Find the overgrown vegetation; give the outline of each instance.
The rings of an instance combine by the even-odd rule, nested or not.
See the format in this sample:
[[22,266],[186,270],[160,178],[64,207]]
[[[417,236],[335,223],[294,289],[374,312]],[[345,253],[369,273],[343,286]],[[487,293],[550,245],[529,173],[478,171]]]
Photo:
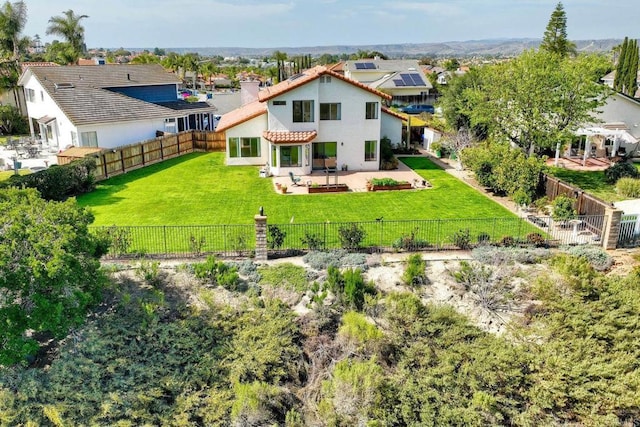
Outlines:
[[[329,268],[322,283],[336,298],[313,305],[309,314],[297,314],[281,302],[261,297],[246,298],[234,291],[225,295],[243,303],[217,302],[208,280],[179,286],[153,262],[140,262],[129,275],[115,269],[102,306],[88,317],[88,325],[74,330],[55,352],[39,356],[32,368],[1,369],[0,394],[3,424],[182,425],[527,425],[631,425],[640,415],[640,380],[637,315],[640,310],[640,267],[626,277],[605,276],[593,269],[586,256],[561,254],[551,259],[549,272],[523,278],[508,264],[521,257],[538,260],[547,256],[548,249],[530,249],[525,257],[519,248],[494,248],[506,262],[494,260],[495,266],[463,261],[449,271],[481,306],[492,312],[504,310],[526,296],[531,301],[512,335],[498,336],[480,330],[449,306],[423,304],[416,292],[378,294],[360,270]],[[303,279],[298,266],[260,268],[265,277],[281,275]],[[255,264],[247,262],[233,265],[247,275],[256,274]],[[203,271],[218,270],[215,260],[206,261]],[[518,291],[512,284],[515,277],[525,289]],[[180,269],[180,274],[189,276],[190,269]],[[484,245],[473,252],[492,249]]]

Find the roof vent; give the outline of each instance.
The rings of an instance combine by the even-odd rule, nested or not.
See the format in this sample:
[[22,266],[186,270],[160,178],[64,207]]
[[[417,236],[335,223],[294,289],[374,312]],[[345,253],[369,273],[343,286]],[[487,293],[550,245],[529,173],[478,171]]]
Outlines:
[[65,89],[74,88],[74,87],[73,83],[55,83],[55,89]]

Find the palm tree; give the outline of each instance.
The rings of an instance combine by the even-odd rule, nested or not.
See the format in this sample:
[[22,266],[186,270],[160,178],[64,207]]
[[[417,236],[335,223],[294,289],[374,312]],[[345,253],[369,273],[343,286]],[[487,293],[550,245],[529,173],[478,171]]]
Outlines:
[[26,4],[22,1],[11,3],[6,1],[0,9],[0,51],[2,58],[0,65],[0,89],[13,92],[16,107],[21,108],[20,101],[17,91],[17,84],[20,72],[20,66],[19,62],[21,55],[26,49],[30,42],[28,37],[21,37],[21,33],[25,26],[27,19],[27,9]]
[[[201,65],[200,70],[201,73],[205,82],[205,89],[206,87],[206,82],[210,82],[213,75],[217,73],[218,69],[217,65],[210,61],[208,61]],[[211,81],[211,85],[210,89],[213,90],[213,84]]]
[[62,36],[71,47],[75,56],[75,60],[76,64],[82,54],[87,50],[84,41],[84,28],[80,23],[81,20],[90,16],[86,15],[76,15],[72,9],[63,12],[63,16],[55,16],[49,19],[49,25],[46,30],[46,35],[57,35]]

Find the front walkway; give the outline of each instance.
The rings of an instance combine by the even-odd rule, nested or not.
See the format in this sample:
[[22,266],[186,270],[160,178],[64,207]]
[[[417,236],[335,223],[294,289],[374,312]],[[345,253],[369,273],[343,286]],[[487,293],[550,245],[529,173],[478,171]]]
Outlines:
[[274,187],[274,191],[276,191],[276,184],[287,186],[287,195],[292,194],[308,194],[307,187],[314,184],[323,185],[328,184],[332,185],[339,184],[346,184],[352,192],[362,192],[366,191],[366,185],[367,181],[373,178],[391,178],[397,181],[405,181],[413,184],[416,189],[422,189],[429,187],[421,185],[424,179],[410,168],[400,161],[397,169],[393,170],[361,171],[337,171],[327,174],[323,171],[315,171],[309,175],[295,176],[301,178],[298,186],[295,186],[289,176],[272,178]]

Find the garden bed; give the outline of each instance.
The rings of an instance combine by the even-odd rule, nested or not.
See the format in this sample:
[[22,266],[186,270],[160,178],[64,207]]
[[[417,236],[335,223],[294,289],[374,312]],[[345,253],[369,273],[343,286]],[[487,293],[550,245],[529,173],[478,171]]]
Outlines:
[[345,192],[349,191],[349,187],[345,184],[332,184],[328,185],[324,184],[325,185],[314,185],[308,188],[308,194],[322,193],[326,193]]
[[399,190],[403,190],[412,189],[413,187],[411,183],[399,183],[401,184],[389,185],[371,185],[367,186],[368,191],[384,191]]

